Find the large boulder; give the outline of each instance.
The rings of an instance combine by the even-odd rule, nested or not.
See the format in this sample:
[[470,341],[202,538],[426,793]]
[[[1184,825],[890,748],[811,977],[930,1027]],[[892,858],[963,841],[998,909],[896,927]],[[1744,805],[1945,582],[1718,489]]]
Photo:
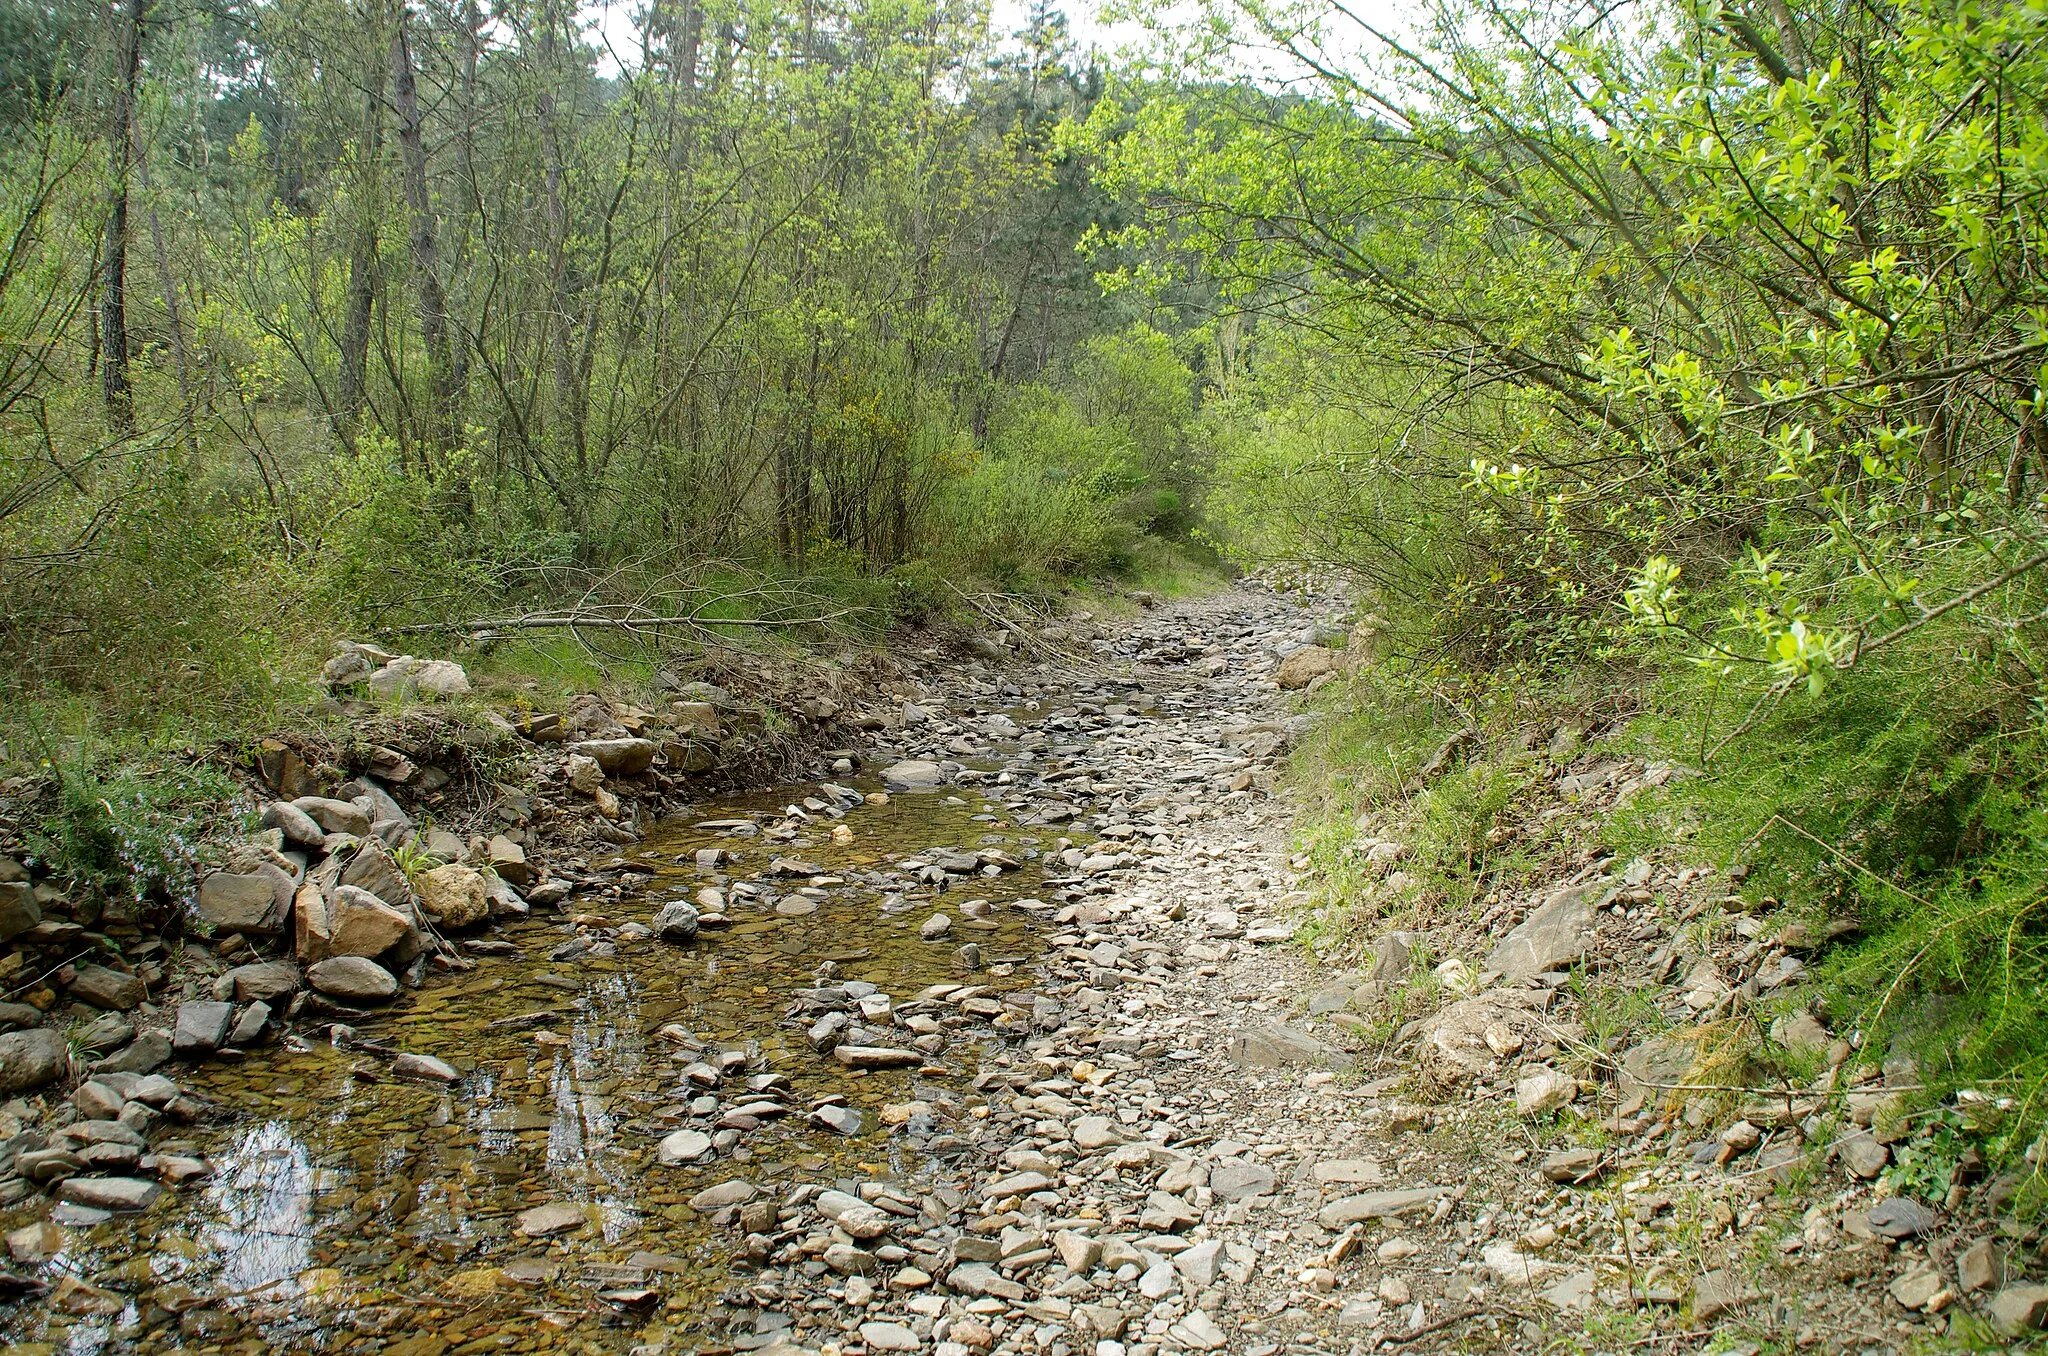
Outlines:
[[374,957],[402,946],[406,941],[417,937],[418,929],[411,912],[396,908],[376,896],[357,887],[338,886],[325,902],[326,926],[325,949],[328,957]]
[[140,977],[95,964],[79,965],[67,989],[72,997],[98,1008],[116,1011],[127,1011],[140,1005],[147,997],[146,987]]
[[1276,682],[1283,690],[1297,690],[1305,688],[1318,677],[1338,671],[1339,663],[1335,653],[1324,646],[1313,645],[1294,651],[1283,659],[1275,675]]
[[891,790],[908,790],[931,789],[944,785],[947,779],[944,770],[938,763],[922,760],[904,760],[884,769],[882,775],[885,785]]
[[417,882],[420,909],[430,918],[447,928],[466,928],[487,920],[491,913],[489,893],[485,879],[481,873],[467,866],[451,864],[436,868],[421,875]]
[[288,961],[271,961],[240,966],[230,969],[224,976],[235,1002],[242,1003],[263,1002],[273,1004],[297,992],[303,984],[302,975],[297,966]]
[[200,916],[219,932],[269,935],[281,931],[292,900],[294,884],[290,876],[275,865],[264,863],[247,872],[213,871],[201,880],[197,906]]
[[1537,974],[1569,967],[1581,957],[1589,940],[1595,912],[1615,897],[1616,891],[1601,881],[1567,888],[1554,893],[1523,922],[1498,943],[1488,958],[1488,967],[1501,973],[1509,983],[1527,980]]
[[455,697],[469,694],[472,688],[463,669],[452,661],[424,659],[403,655],[391,660],[366,680],[371,694],[383,698]]
[[62,1034],[48,1027],[0,1034],[0,1095],[10,1095],[42,1086],[64,1075],[69,1069],[69,1049]]
[[351,1002],[381,1002],[396,997],[400,988],[395,977],[375,962],[364,957],[350,955],[334,957],[311,966],[307,972],[308,983],[321,994]]
[[570,753],[593,759],[608,776],[629,776],[644,772],[651,767],[658,747],[650,740],[627,737],[623,738],[581,740],[568,746]]

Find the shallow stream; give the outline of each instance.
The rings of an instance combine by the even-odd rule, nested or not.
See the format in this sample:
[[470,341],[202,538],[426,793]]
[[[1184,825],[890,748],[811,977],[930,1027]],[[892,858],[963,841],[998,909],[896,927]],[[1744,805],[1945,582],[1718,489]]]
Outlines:
[[[477,956],[471,972],[442,975],[339,1042],[270,1044],[242,1058],[165,1071],[224,1108],[226,1121],[185,1137],[216,1171],[148,1212],[74,1235],[57,1268],[127,1282],[135,1298],[118,1313],[63,1314],[58,1304],[26,1303],[0,1332],[51,1350],[352,1348],[404,1351],[626,1351],[639,1344],[721,1345],[695,1325],[725,1283],[735,1237],[688,1204],[704,1187],[743,1176],[769,1189],[860,1176],[909,1178],[968,1090],[988,1027],[947,1009],[922,1070],[858,1072],[811,1048],[804,1020],[786,1020],[795,991],[825,982],[868,981],[903,1006],[934,985],[987,985],[990,1000],[1024,988],[1049,920],[1033,900],[1068,829],[1016,823],[1013,810],[967,786],[838,807],[807,785],[716,801],[586,874],[619,882],[489,934],[504,954]],[[665,901],[752,880],[761,896],[730,895],[728,922],[689,945],[619,938],[620,924],[648,921]],[[697,1166],[659,1166],[654,1145],[680,1127],[716,1133],[720,1115],[765,1096],[784,1106]],[[1006,853],[1020,865],[922,883],[907,860],[940,848]],[[462,1075],[452,1086],[391,1076],[398,1052],[438,1056]],[[575,1207],[580,1220],[552,1237],[522,1234],[520,1214],[548,1204]],[[861,1133],[848,1138],[811,1119],[811,1107],[835,1094],[861,1113]],[[691,1083],[684,1070],[726,1060],[726,1075],[715,1092]],[[938,910],[952,917],[949,936],[925,941],[919,928]],[[985,920],[960,907],[974,898],[990,901]],[[747,820],[765,833],[700,825]],[[698,864],[706,847],[728,854],[713,868]],[[959,956],[968,942],[980,948],[979,969]]]

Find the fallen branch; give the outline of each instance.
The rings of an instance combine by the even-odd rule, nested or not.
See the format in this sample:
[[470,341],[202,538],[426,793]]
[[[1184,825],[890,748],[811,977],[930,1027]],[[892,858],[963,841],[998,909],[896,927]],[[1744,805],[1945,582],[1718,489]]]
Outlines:
[[845,608],[820,615],[800,618],[714,618],[693,614],[644,617],[595,614],[533,615],[519,617],[419,624],[379,628],[376,635],[404,635],[456,631],[475,636],[503,630],[568,629],[594,628],[632,630],[679,626],[706,629],[721,627],[774,628],[824,624],[866,609]]

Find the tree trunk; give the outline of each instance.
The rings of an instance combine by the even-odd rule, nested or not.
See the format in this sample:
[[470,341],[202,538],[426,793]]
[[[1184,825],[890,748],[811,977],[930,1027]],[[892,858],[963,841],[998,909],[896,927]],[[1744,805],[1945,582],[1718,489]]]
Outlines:
[[135,115],[146,0],[122,0],[114,13],[114,95],[110,136],[111,184],[101,267],[102,292],[100,326],[102,395],[111,421],[124,435],[132,429],[133,416],[128,366],[128,344],[126,318],[126,266],[129,237],[129,179],[135,151]]
[[336,435],[352,448],[367,395],[367,360],[378,271],[378,240],[374,194],[377,162],[381,151],[381,115],[383,88],[381,66],[373,66],[372,85],[365,97],[364,138],[357,189],[357,222],[351,244],[348,284],[341,341],[339,390],[336,413]]
[[424,446],[445,447],[454,441],[452,371],[445,296],[438,273],[436,221],[427,188],[427,161],[414,67],[406,26],[409,14],[401,9],[392,38],[394,99],[403,169],[403,192],[412,221],[410,239],[413,278],[429,370],[429,414]]

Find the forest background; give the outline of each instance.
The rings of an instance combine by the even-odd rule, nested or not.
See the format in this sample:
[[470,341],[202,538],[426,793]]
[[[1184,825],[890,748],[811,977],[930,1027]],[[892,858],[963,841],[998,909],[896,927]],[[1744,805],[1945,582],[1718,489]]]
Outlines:
[[[1418,908],[1461,908],[1531,869],[1544,847],[1504,835],[1546,754],[1514,742],[1547,709],[1686,769],[1669,798],[1611,831],[1615,848],[1665,841],[1747,873],[1743,895],[1810,920],[1836,1023],[1870,1045],[1922,1051],[1932,1083],[1983,1088],[1999,1153],[2033,1144],[2048,1078],[2048,810],[2042,806],[2048,212],[2048,7],[2039,0],[1669,0],[1622,6],[1442,0],[1397,32],[1346,6],[1245,0],[1129,7],[1147,43],[1115,59],[1080,52],[1043,3],[1009,36],[975,5],[925,0],[659,0],[603,25],[565,0],[5,0],[0,41],[0,611],[9,752],[156,747],[222,724],[251,729],[303,703],[329,641],[593,612],[677,619],[662,634],[680,646],[769,634],[836,646],[960,609],[969,590],[1041,598],[1078,579],[1184,577],[1193,559],[1336,567],[1359,581],[1370,665],[1325,695],[1312,840],[1342,895],[1344,839],[1360,814],[1399,806],[1424,822]],[[1487,752],[1416,795],[1413,767],[1459,730]],[[579,669],[558,628],[510,626],[522,662]]]

